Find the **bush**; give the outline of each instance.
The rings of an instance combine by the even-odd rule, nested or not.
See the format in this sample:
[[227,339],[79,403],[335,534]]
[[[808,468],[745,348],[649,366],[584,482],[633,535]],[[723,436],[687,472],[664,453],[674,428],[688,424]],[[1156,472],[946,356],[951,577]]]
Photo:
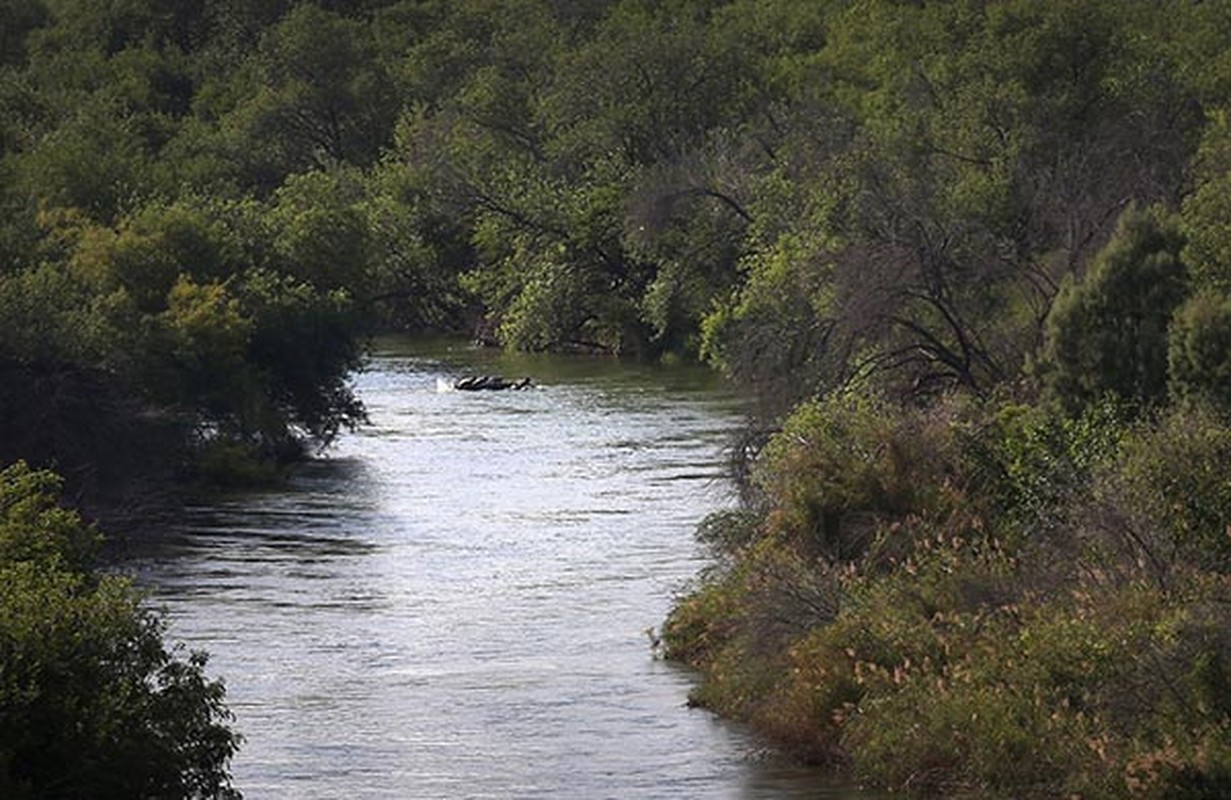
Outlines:
[[32,470],[20,462],[0,471],[0,566],[21,563],[36,563],[59,569],[82,570],[96,554],[100,539],[96,531],[83,525],[75,513],[56,505],[55,498],[60,489],[60,478],[49,472]]
[[[996,573],[1018,580],[992,561],[938,548],[913,571],[888,576],[831,628],[814,637],[850,655],[859,701],[845,713],[839,741],[862,780],[924,796],[998,798],[1058,797],[1121,798],[1134,785],[1142,796],[1164,796],[1183,780],[1206,787],[1224,786],[1228,715],[1225,671],[1231,652],[1226,609],[1205,605],[1219,596],[1216,589],[1191,584],[1185,598],[1140,583],[1089,589],[1045,597],[1024,594],[1010,602],[968,606],[954,603],[932,612],[909,600],[929,584],[954,587],[969,579],[959,575]],[[1157,751],[1168,752],[1170,772],[1132,777]],[[1197,797],[1221,797],[1214,788]]]
[[1225,796],[1231,770],[1231,620],[1225,582],[1231,520],[1231,432],[1218,415],[1195,406],[1130,423],[1131,406],[1106,399],[1069,418],[1050,408],[949,402],[929,411],[893,409],[869,400],[837,397],[800,407],[763,451],[753,473],[762,493],[760,506],[710,521],[701,533],[724,557],[697,591],[679,601],[666,629],[667,653],[703,670],[696,702],[750,723],[798,757],[848,767],[863,781],[920,796],[999,798],[1212,798]]
[[86,569],[85,556],[94,536],[73,512],[56,507],[54,493],[59,481],[47,472],[34,472],[20,462],[0,471],[0,795],[9,798],[238,798],[231,786],[228,765],[240,738],[228,728],[223,685],[204,676],[205,654],[182,655],[164,645],[162,620],[143,607],[128,581],[112,576],[99,576]]
[[1075,501],[1087,492],[1096,468],[1112,462],[1119,454],[1119,443],[1131,414],[1125,406],[1109,398],[1088,407],[1077,417],[1064,416],[1047,407],[1011,404],[988,408],[985,416],[967,424],[959,431],[963,465],[970,474],[969,483],[998,524],[1001,537],[1021,544],[1047,537],[1054,541]]
[[1072,412],[1109,394],[1129,402],[1148,405],[1165,398],[1167,374],[1167,329],[1173,313],[1189,294],[1187,272],[1179,256],[1184,240],[1174,219],[1157,209],[1143,211],[1130,207],[1121,217],[1113,237],[1095,259],[1082,283],[1066,282],[1056,298],[1047,319],[1043,347],[1035,368],[1050,395]]
[[1101,471],[1081,521],[1085,534],[1102,545],[1114,561],[1100,565],[1131,574],[1140,572],[1165,585],[1179,572],[1196,569],[1227,574],[1231,569],[1231,487],[1226,468],[1231,462],[1231,429],[1214,413],[1194,407],[1170,412],[1157,425],[1141,424],[1124,441],[1119,461]]
[[1169,336],[1168,353],[1169,389],[1172,397],[1180,401],[1212,403],[1231,413],[1231,297],[1213,292],[1205,292],[1195,296],[1178,309],[1173,320]]
[[889,405],[873,398],[840,395],[800,406],[767,445],[753,477],[769,500],[768,529],[798,547],[801,552],[834,563],[856,561],[863,555],[883,526],[911,515],[929,517],[943,515],[959,489],[946,479],[954,471],[954,451],[948,409],[941,409],[932,414],[891,411]]

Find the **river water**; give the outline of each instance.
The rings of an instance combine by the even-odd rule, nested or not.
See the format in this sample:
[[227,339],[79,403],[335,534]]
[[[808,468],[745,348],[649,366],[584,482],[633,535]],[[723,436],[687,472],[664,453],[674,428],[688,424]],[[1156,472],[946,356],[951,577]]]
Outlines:
[[[685,705],[692,675],[654,658],[647,630],[660,624],[676,594],[708,563],[692,532],[703,515],[732,502],[721,466],[723,444],[738,420],[736,405],[705,372],[626,365],[587,358],[520,357],[454,345],[386,341],[355,383],[372,419],[277,492],[233,496],[191,509],[176,535],[132,564],[139,582],[168,614],[171,639],[211,652],[209,674],[222,677],[245,744],[233,764],[236,786],[249,798],[854,798],[819,775],[776,761],[742,730]],[[536,388],[518,392],[442,392],[452,379],[473,372],[532,377]]]

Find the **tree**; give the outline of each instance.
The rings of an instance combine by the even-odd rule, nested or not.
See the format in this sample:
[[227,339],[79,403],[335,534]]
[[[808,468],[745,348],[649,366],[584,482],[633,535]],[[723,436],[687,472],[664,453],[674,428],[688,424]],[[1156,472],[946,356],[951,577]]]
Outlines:
[[474,267],[476,256],[471,239],[470,214],[452,212],[432,198],[431,183],[414,169],[392,158],[376,170],[368,184],[370,194],[363,208],[370,246],[370,293],[357,298],[366,311],[376,314],[382,326],[400,330],[467,332],[476,314],[474,299],[459,286],[458,276]]
[[369,223],[364,209],[365,193],[364,183],[356,171],[338,168],[330,171],[310,171],[292,175],[275,191],[268,209],[263,215],[271,234],[273,266],[276,270],[308,283],[322,291],[347,290],[353,297],[364,298],[373,294]]
[[229,77],[233,85],[220,87],[211,97],[218,104],[208,112],[218,118],[216,132],[204,136],[206,148],[221,148],[222,153],[240,163],[241,180],[265,193],[275,188],[291,173],[350,164],[363,167],[372,164],[391,139],[398,108],[390,77],[377,56],[371,31],[364,25],[310,3],[299,4],[265,32],[255,53]]
[[18,185],[26,196],[37,198],[44,206],[82,209],[99,221],[111,223],[133,209],[133,202],[149,191],[152,177],[150,151],[142,136],[138,121],[105,97],[79,98],[76,113],[34,144],[14,162]]
[[1149,405],[1165,398],[1167,383],[1168,328],[1174,312],[1189,294],[1187,272],[1179,256],[1184,241],[1174,217],[1156,208],[1144,210],[1130,208],[1122,215],[1113,238],[1100,253],[1082,281],[1069,281],[1063,286],[1047,320],[1043,345],[1036,368],[1048,393],[1070,410],[1077,410],[1111,393],[1132,404]]
[[1231,215],[1231,108],[1223,107],[1212,111],[1203,134],[1201,145],[1193,162],[1196,187],[1185,199],[1181,211],[1181,221],[1187,240],[1184,257],[1191,266],[1194,280],[1198,286],[1226,292],[1231,289],[1231,233],[1224,221]]
[[26,54],[25,40],[30,31],[47,23],[47,10],[44,4],[38,0],[3,0],[0,4],[0,66],[11,64],[21,64]]
[[450,100],[420,110],[415,120],[416,140],[431,147],[420,160],[438,162],[442,187],[473,219],[477,263],[464,280],[490,310],[493,324],[502,343],[531,350],[573,347],[645,355],[696,347],[696,328],[703,309],[734,281],[736,253],[746,214],[716,174],[715,162],[729,147],[716,130],[746,108],[748,52],[719,37],[709,26],[713,3],[687,2],[663,10],[628,1],[613,5],[590,26],[545,3],[529,3],[488,37],[488,61],[474,68]]
[[1176,310],[1168,335],[1168,390],[1173,399],[1211,403],[1225,411],[1231,411],[1231,297],[1208,289],[1196,294]]
[[[1174,203],[1200,121],[1193,95],[1150,32],[1166,21],[1153,12],[1128,15],[1115,3],[1048,4],[1027,2],[919,4],[878,2],[828,7],[822,37],[800,39],[771,61],[774,84],[788,90],[768,111],[774,122],[761,136],[773,163],[746,204],[756,222],[743,264],[748,279],[708,324],[707,349],[750,376],[762,372],[764,349],[754,343],[786,337],[773,373],[793,376],[795,398],[856,382],[875,382],[897,395],[922,400],[953,388],[983,393],[1014,375],[1036,345],[1039,330],[1063,275],[1078,272],[1105,241],[1127,201]],[[777,334],[778,308],[798,313]]]
[[[40,419],[44,431],[72,432],[83,419],[100,431],[127,430],[143,417],[156,437],[126,436],[114,451],[93,450],[94,458],[120,461],[141,451],[137,445],[177,430],[181,439],[173,451],[237,443],[261,459],[299,458],[309,444],[326,445],[342,428],[361,421],[364,411],[347,384],[348,374],[359,366],[364,327],[348,292],[335,286],[359,281],[354,275],[318,277],[324,289],[276,269],[312,268],[313,262],[287,265],[285,242],[309,250],[294,238],[301,229],[320,236],[312,218],[299,229],[295,213],[277,218],[258,202],[186,199],[172,204],[152,203],[113,227],[97,224],[81,213],[61,211],[44,213],[46,262],[0,277],[0,356],[14,363],[9,376],[31,382],[8,393],[14,417]],[[38,448],[41,457],[65,459],[86,470],[90,452],[77,436],[55,435]],[[58,384],[72,403],[39,402],[38,393]],[[79,397],[77,389],[100,383],[109,390]],[[151,459],[152,473],[165,472],[163,459]],[[116,407],[111,401],[115,394],[128,398]]]
[[205,654],[184,655],[163,643],[164,623],[144,606],[130,584],[120,577],[95,575],[87,566],[97,535],[73,512],[56,506],[59,479],[19,462],[0,470],[0,709],[0,793],[13,800],[80,797],[239,798],[230,785],[228,765],[240,739],[229,727],[222,683],[205,678]]
[[245,274],[238,290],[240,304],[254,324],[244,357],[261,378],[259,394],[240,416],[246,433],[276,454],[296,455],[305,447],[305,437],[320,446],[328,445],[342,428],[353,427],[365,419],[364,407],[350,388],[349,375],[361,366],[363,321],[357,317],[352,299],[343,291],[319,292],[309,285],[263,269]]

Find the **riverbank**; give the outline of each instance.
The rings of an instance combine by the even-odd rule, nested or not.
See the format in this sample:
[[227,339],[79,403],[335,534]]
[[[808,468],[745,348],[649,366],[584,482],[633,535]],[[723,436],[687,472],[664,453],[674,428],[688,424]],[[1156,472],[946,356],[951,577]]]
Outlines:
[[1217,798],[1231,794],[1231,597],[1228,593],[1231,427],[1212,413],[1184,408],[1134,423],[1105,405],[1072,420],[1040,408],[952,401],[926,411],[893,408],[865,399],[835,397],[797,410],[763,453],[753,478],[761,498],[752,511],[716,516],[704,530],[721,558],[695,591],[677,602],[663,631],[668,656],[697,667],[704,677],[693,702],[749,724],[802,758],[848,770],[857,779],[922,797]]

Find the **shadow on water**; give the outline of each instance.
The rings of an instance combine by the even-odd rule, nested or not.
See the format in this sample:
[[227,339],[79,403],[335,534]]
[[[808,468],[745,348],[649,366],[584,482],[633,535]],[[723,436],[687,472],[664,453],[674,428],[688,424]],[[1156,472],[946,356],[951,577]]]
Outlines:
[[[720,466],[722,447],[739,420],[738,401],[706,371],[628,364],[604,358],[511,355],[455,343],[382,341],[369,369],[354,379],[373,422],[341,440],[328,458],[303,465],[281,489],[201,498],[160,545],[135,561],[138,580],[167,611],[175,638],[210,651],[247,744],[234,763],[237,786],[250,797],[587,797],[669,797],[869,799],[816,773],[767,756],[745,731],[685,705],[692,674],[654,659],[644,631],[663,622],[672,598],[709,563],[692,530],[703,516],[731,499]],[[540,389],[527,392],[439,392],[436,382],[478,372],[531,377]]]
[[219,491],[191,497],[177,517],[165,521],[156,533],[129,539],[119,537],[117,544],[129,564],[172,559],[221,548],[234,548],[238,559],[284,558],[307,563],[370,553],[376,546],[356,533],[379,526],[379,512],[371,492],[368,466],[361,459],[321,457],[293,467],[284,483],[270,488]]

